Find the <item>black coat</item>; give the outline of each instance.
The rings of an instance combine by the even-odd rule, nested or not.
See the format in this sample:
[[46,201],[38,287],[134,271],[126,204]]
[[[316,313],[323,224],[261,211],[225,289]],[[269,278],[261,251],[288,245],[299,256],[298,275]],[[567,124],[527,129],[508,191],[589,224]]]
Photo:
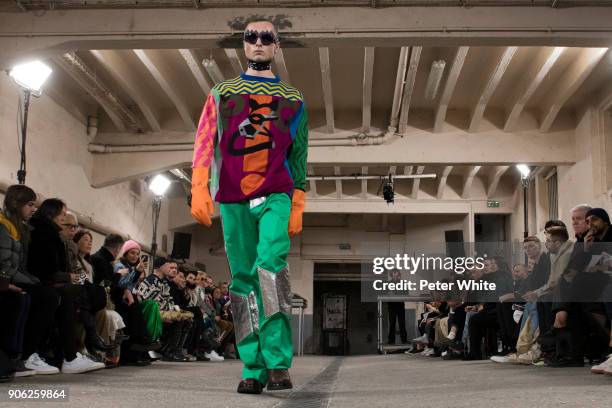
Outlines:
[[545,252],[540,255],[538,262],[534,266],[532,271],[528,278],[528,286],[529,290],[533,290],[537,289],[546,284],[549,278],[551,266],[550,255],[548,252]]
[[32,228],[28,251],[27,264],[27,269],[30,273],[39,278],[42,284],[47,285],[70,283],[70,275],[68,271],[67,250],[65,245],[60,236],[60,228],[54,222],[43,217],[36,216],[29,221]]
[[90,262],[93,268],[93,274],[94,284],[99,284],[100,282],[104,282],[104,286],[109,286],[113,279],[114,272],[113,265],[114,257],[110,251],[107,248],[103,247],[91,256]]

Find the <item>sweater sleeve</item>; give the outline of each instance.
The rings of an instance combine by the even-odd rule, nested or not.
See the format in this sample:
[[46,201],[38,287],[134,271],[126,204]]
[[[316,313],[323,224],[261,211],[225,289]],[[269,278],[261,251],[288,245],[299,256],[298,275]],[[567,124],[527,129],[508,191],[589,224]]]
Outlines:
[[305,102],[302,102],[300,109],[292,125],[292,132],[295,136],[288,152],[288,164],[294,183],[294,187],[305,192],[306,184],[307,163],[308,143],[308,116]]
[[199,168],[208,168],[211,163],[213,155],[214,145],[217,133],[217,108],[214,88],[209,94],[201,114],[195,138],[192,166],[194,169]]

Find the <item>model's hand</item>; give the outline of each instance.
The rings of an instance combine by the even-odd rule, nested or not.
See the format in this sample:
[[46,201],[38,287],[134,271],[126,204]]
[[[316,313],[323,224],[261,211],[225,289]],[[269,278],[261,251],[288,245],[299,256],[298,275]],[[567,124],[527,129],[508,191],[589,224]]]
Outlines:
[[302,219],[303,213],[305,206],[305,192],[296,188],[293,193],[290,216],[289,221],[288,231],[290,237],[296,235],[302,231]]
[[192,178],[192,186],[191,213],[193,218],[201,224],[208,226],[211,226],[212,222],[212,217],[214,213],[214,207],[208,186],[209,168],[194,168]]

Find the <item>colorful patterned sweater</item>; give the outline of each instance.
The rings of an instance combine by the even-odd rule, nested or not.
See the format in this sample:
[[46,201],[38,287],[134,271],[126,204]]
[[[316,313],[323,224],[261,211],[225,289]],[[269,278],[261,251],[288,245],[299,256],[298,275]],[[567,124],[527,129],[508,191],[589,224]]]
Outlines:
[[264,78],[243,74],[239,77],[219,83],[210,91],[199,122],[194,149],[193,168],[212,167],[211,172],[210,192],[213,199],[223,203],[238,202],[275,193],[291,193],[295,189],[305,190],[308,137],[307,113],[302,94],[296,89],[275,78]]

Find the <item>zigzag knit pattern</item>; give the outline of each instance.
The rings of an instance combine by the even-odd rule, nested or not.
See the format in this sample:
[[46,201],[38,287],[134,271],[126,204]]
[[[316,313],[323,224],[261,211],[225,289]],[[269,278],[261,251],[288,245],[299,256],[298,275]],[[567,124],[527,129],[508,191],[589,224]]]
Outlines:
[[218,92],[220,96],[225,97],[234,94],[258,94],[282,97],[288,100],[295,101],[302,101],[303,97],[300,91],[293,87],[281,81],[277,82],[252,81],[239,77],[221,82],[214,87]]

